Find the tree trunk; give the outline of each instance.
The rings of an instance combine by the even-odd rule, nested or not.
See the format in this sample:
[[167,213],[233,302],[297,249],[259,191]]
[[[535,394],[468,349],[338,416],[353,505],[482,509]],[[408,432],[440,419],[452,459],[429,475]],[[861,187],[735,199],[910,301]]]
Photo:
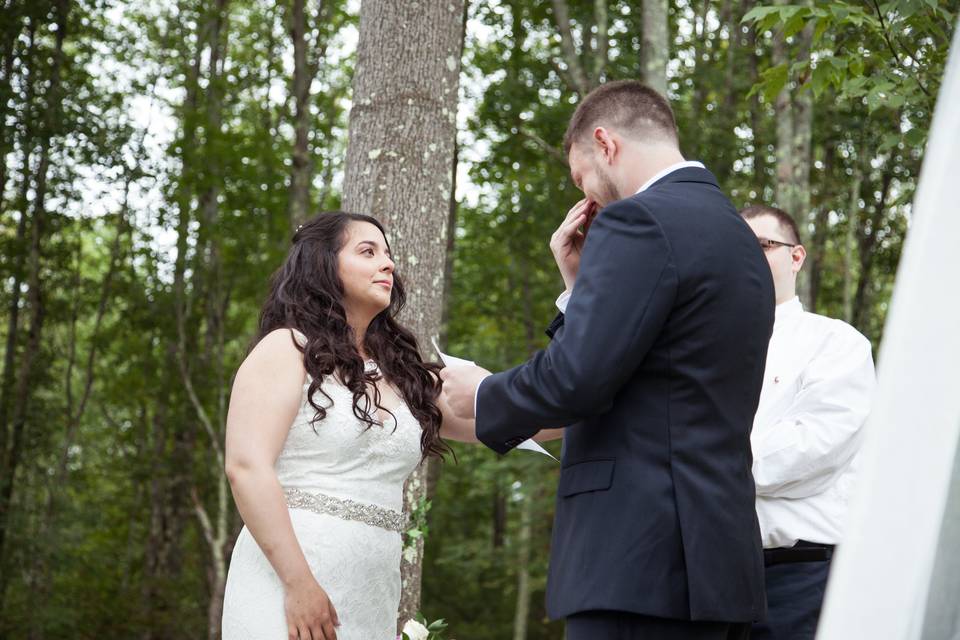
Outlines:
[[199,391],[194,387],[184,321],[178,322],[179,340],[178,358],[185,391],[208,438],[217,463],[215,479],[216,498],[214,510],[207,509],[197,488],[207,470],[197,470],[198,476],[189,481],[193,510],[208,548],[208,562],[207,571],[210,593],[207,611],[207,636],[209,640],[217,640],[220,635],[227,562],[225,555],[231,506],[227,482],[223,472],[224,465],[223,442],[227,387],[224,371],[224,328],[230,292],[224,289],[218,228],[219,202],[223,180],[221,165],[212,159],[217,157],[216,144],[222,133],[224,92],[223,85],[224,66],[227,57],[229,29],[229,0],[217,0],[216,5],[211,9],[206,120],[210,149],[206,156],[207,188],[200,196],[200,236],[204,238],[203,251],[196,256],[200,267],[194,271],[194,291],[204,289],[206,345],[202,352],[207,357],[193,363],[204,371],[214,392],[212,410],[207,408]]
[[[767,154],[761,132],[764,114],[759,91],[753,97],[750,103],[750,113],[751,139],[753,147],[753,155],[752,159],[754,184],[759,200],[764,200],[767,183],[767,173],[766,162]],[[749,57],[751,78],[754,85],[760,81],[759,62],[759,57],[757,53],[758,39],[757,28],[751,28],[748,33]],[[742,9],[742,16],[754,5],[753,0],[749,0]]]
[[853,181],[850,190],[850,198],[847,210],[847,231],[845,235],[843,284],[843,319],[848,323],[853,323],[853,301],[855,277],[854,270],[857,263],[857,234],[860,222],[860,196],[863,174],[861,168],[861,160],[858,152],[855,160]]
[[[21,370],[14,417],[14,446],[15,454],[10,457],[14,470],[19,457],[19,449],[26,421],[27,408],[30,397],[30,383],[35,353],[40,351],[42,322],[44,317],[44,304],[40,281],[42,235],[47,216],[46,205],[48,172],[50,167],[50,153],[53,142],[54,133],[59,127],[58,121],[62,103],[61,78],[64,57],[63,48],[67,32],[69,5],[68,0],[60,0],[55,4],[56,26],[55,46],[49,86],[45,97],[46,101],[33,212],[33,229],[30,260],[29,292],[28,297],[30,307],[34,310],[29,333],[28,344]],[[39,581],[38,588],[31,589],[28,602],[44,601],[46,583],[38,572],[31,579]],[[42,638],[42,630],[37,624],[31,624],[30,639]],[[33,612],[38,609],[35,605],[28,604],[27,610]]]
[[[443,303],[435,293],[443,290],[454,152],[464,0],[413,5],[402,0],[368,0],[361,5],[360,28],[343,192],[344,210],[368,213],[380,218],[388,229],[399,270],[408,282],[408,307],[402,321],[413,330],[422,348],[439,335]],[[419,610],[423,542],[420,537],[404,549],[401,569],[403,582],[398,628]],[[420,503],[426,489],[426,465],[422,465],[411,476],[403,493],[407,513]]]
[[[775,109],[777,124],[777,146],[776,201],[778,206],[794,217],[803,237],[807,234],[811,221],[809,184],[812,132],[812,95],[809,90],[800,90],[789,79],[775,99]],[[773,55],[775,65],[792,65],[795,61],[805,59],[809,56],[813,32],[812,25],[808,25],[798,36],[799,42],[796,55],[792,55],[782,33],[778,33],[774,38]],[[805,274],[801,274],[798,283],[798,294],[806,306],[810,307],[810,291],[809,280]],[[787,5],[789,0],[777,0],[778,5]]]
[[314,75],[313,70],[309,68],[307,52],[305,0],[292,0],[289,27],[294,49],[294,66],[292,88],[295,108],[294,121],[295,138],[293,147],[289,203],[289,224],[291,232],[307,218],[310,208],[310,186],[313,168],[310,158],[309,142],[310,112],[310,88]]
[[[793,98],[794,135],[793,170],[793,201],[791,213],[795,218],[802,231],[812,226],[818,238],[822,231],[816,227],[815,213],[811,209],[810,176],[812,153],[813,96],[809,89],[797,90]],[[809,309],[814,310],[815,304],[811,283],[814,273],[808,272],[805,277],[801,277],[799,283],[799,296]],[[800,48],[798,59],[802,60],[809,57],[814,30],[814,26],[811,22],[800,32]]]
[[[13,445],[19,446],[15,433],[11,433],[10,413],[15,392],[17,373],[15,365],[19,335],[19,314],[26,257],[29,252],[26,235],[29,216],[27,209],[27,197],[31,186],[32,140],[30,134],[24,134],[22,143],[24,155],[22,177],[17,204],[21,207],[17,228],[16,245],[17,253],[12,262],[12,285],[2,382],[0,386],[0,563],[5,559],[4,551],[15,472],[19,459],[19,449],[12,451]],[[36,42],[36,25],[31,19],[28,23],[28,43],[25,58],[26,93],[25,104],[29,105],[33,103],[35,82],[33,70]],[[0,604],[2,606],[9,571],[0,564]]]
[[532,481],[528,478],[525,483],[525,492],[520,510],[520,524],[518,544],[517,567],[517,589],[513,630],[513,640],[526,640],[531,598],[530,575],[530,561],[533,505],[535,500],[535,493],[532,489]]
[[[820,295],[824,264],[826,263],[827,245],[829,230],[829,206],[822,201],[813,206],[814,210],[813,226],[814,230],[812,241],[808,248],[808,259],[809,267],[805,267],[809,284],[808,295],[808,310],[816,314]],[[836,151],[834,146],[826,146],[823,157],[823,175],[832,175],[835,162]]]
[[[774,104],[776,123],[776,159],[777,165],[775,175],[775,200],[778,206],[793,216],[797,216],[799,212],[795,211],[793,198],[794,188],[793,182],[795,174],[794,168],[796,164],[794,138],[794,117],[791,98],[790,82],[788,81],[777,95]],[[792,61],[789,55],[788,46],[781,32],[774,35],[772,55],[774,66],[789,65]],[[776,4],[786,4],[788,0],[776,0]]]
[[670,44],[668,18],[669,0],[643,0],[643,26],[642,43],[643,77],[645,83],[656,90],[662,95],[667,96],[667,65],[669,60]]
[[609,55],[609,16],[607,0],[595,0],[594,16],[597,28],[597,33],[596,44],[594,48],[594,59],[593,78],[595,84],[599,84],[604,74]]
[[0,5],[0,14],[5,16],[5,23],[0,30],[0,123],[4,123],[0,128],[0,211],[3,211],[8,175],[7,157],[14,149],[14,127],[6,126],[12,96],[11,81],[14,74],[14,46],[22,31],[22,23],[21,10],[17,3],[5,0]]
[[[709,17],[711,5],[711,0],[702,0],[699,16],[697,15],[693,26],[694,50],[693,75],[697,76],[697,70],[702,69],[705,63],[704,58],[710,58],[712,54],[704,54],[708,51],[709,25]],[[703,114],[703,107],[706,101],[707,89],[704,82],[696,82],[691,103],[692,107],[691,112],[695,114]]]
[[861,229],[858,249],[860,260],[859,270],[856,290],[854,296],[852,312],[852,324],[869,338],[869,330],[866,324],[866,315],[868,307],[868,289],[873,261],[875,255],[874,248],[878,239],[880,225],[886,211],[886,203],[894,177],[892,163],[888,162],[883,171],[878,196],[873,205],[873,211],[869,219],[869,225]]
[[[513,633],[513,640],[526,640],[531,599],[530,574],[530,562],[534,507],[538,492],[536,490],[539,481],[535,475],[528,473],[521,479],[524,493],[520,509],[520,524],[518,540],[517,573],[517,589]],[[536,340],[537,328],[532,306],[533,294],[530,283],[531,270],[528,266],[527,252],[520,250],[518,256],[520,279],[520,292],[522,303],[522,313],[526,345],[527,356],[532,357],[537,350]]]

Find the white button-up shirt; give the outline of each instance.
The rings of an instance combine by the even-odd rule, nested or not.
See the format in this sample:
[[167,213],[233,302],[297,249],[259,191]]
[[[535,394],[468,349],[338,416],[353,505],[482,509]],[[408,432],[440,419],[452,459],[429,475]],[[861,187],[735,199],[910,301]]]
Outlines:
[[870,343],[863,335],[844,322],[804,311],[798,297],[777,306],[774,328],[768,352],[762,390],[751,437],[754,458],[753,469],[757,492],[757,509],[764,548],[793,546],[798,539],[829,544],[840,543],[851,490],[856,478],[863,426],[871,406],[875,387],[875,374]]

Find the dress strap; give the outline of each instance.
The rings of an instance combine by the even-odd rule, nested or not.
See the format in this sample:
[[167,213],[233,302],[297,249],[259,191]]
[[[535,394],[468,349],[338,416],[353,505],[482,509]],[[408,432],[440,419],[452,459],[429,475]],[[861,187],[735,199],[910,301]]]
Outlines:
[[306,345],[308,341],[308,337],[296,328],[290,328],[290,330],[298,344],[302,347]]

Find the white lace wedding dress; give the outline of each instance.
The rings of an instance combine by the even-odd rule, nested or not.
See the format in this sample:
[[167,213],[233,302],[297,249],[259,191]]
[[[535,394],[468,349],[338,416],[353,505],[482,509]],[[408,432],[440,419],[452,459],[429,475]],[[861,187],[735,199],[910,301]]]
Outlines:
[[[401,512],[403,482],[419,462],[421,427],[404,403],[392,411],[396,418],[369,429],[353,415],[352,392],[327,377],[322,387],[334,402],[324,419],[311,426],[315,410],[307,401],[305,384],[301,407],[274,468],[285,491],[295,533],[318,583],[328,594],[339,616],[338,640],[395,640],[400,591],[400,564],[405,521]],[[222,630],[224,640],[287,640],[284,606],[284,591],[280,580],[248,530],[244,526],[233,550],[226,586]],[[317,402],[326,407],[325,398],[318,393]]]

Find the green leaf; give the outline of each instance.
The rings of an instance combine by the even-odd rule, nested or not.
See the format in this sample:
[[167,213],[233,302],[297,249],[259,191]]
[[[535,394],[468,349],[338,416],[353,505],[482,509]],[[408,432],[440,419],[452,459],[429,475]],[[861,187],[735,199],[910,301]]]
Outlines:
[[748,12],[741,20],[741,24],[749,22],[758,22],[766,18],[772,14],[778,14],[780,8],[775,6],[768,6],[764,7],[756,7]]
[[813,46],[817,46],[821,40],[826,31],[830,26],[830,22],[826,19],[815,19],[815,25],[812,41]]
[[907,145],[913,147],[921,147],[925,145],[926,137],[926,132],[919,128],[914,128],[905,133],[904,140]]
[[897,133],[891,133],[884,136],[879,149],[882,152],[888,151],[888,150],[896,148],[899,144],[901,140],[901,136]]
[[864,62],[862,57],[858,56],[852,56],[849,64],[848,68],[851,74],[857,76],[862,76],[864,72],[865,68]]
[[806,17],[805,12],[795,12],[786,22],[783,29],[785,37],[789,38],[801,31],[804,27],[806,23]]
[[786,84],[788,79],[788,67],[786,63],[783,63],[765,71],[761,75],[761,81],[763,94],[766,100],[771,102],[775,100],[777,96]]
[[834,69],[826,62],[817,65],[813,70],[808,83],[816,98],[818,98],[823,92],[833,81],[835,73]]

